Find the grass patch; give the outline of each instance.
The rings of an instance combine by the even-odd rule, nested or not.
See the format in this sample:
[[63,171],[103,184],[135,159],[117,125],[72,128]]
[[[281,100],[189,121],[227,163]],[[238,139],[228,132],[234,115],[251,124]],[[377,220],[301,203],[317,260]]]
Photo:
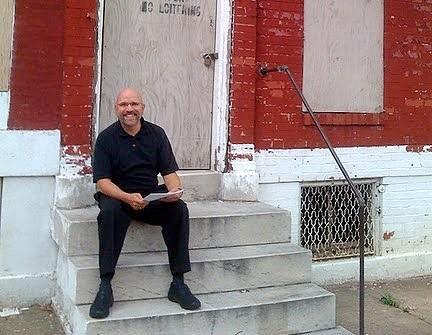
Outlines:
[[382,304],[397,308],[400,308],[400,305],[398,301],[389,293],[385,293],[381,296],[380,301]]

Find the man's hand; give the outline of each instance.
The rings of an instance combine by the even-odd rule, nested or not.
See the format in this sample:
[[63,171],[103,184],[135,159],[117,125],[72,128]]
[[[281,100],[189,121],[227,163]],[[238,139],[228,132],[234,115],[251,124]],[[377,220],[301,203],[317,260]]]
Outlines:
[[104,194],[110,197],[121,201],[128,204],[135,210],[140,210],[144,208],[148,205],[148,202],[144,200],[140,193],[128,193],[123,191],[108,178],[104,178],[97,181],[97,186],[100,191]]
[[126,202],[135,210],[140,210],[145,208],[148,204],[148,202],[144,200],[140,193],[131,193],[127,195],[127,200]]

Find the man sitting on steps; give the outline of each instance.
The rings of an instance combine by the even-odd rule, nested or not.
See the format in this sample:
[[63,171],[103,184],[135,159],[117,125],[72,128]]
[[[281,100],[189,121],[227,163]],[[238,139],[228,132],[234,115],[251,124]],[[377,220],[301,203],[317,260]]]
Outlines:
[[[142,117],[145,107],[141,96],[135,89],[127,88],[120,91],[116,99],[115,108],[118,120],[99,134],[95,147],[93,161],[93,178],[99,191],[95,194],[100,209],[98,217],[100,287],[95,299],[90,308],[89,315],[93,318],[106,318],[114,301],[111,283],[131,218],[153,225],[162,226],[162,234],[168,250],[169,264],[173,279],[168,292],[168,299],[179,304],[183,309],[194,310],[200,308],[200,302],[190,291],[184,281],[183,274],[191,270],[188,247],[189,239],[189,217],[187,205],[180,199],[182,192],[159,200],[148,202],[143,197],[152,192],[176,191],[181,189],[181,181],[176,172],[178,168],[170,143],[163,129],[156,125],[146,121]],[[160,172],[166,184],[158,186],[157,176]],[[145,277],[142,282],[145,286]]]

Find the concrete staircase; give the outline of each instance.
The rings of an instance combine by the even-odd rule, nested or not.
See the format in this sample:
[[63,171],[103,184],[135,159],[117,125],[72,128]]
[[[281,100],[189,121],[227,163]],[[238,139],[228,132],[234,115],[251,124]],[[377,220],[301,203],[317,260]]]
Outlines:
[[159,227],[133,222],[129,230],[113,283],[115,302],[107,319],[97,320],[88,317],[89,306],[95,296],[98,286],[98,251],[96,218],[98,210],[95,206],[77,209],[54,209],[52,236],[59,247],[57,272],[58,286],[54,302],[66,319],[74,335],[108,335],[113,334],[138,335],[183,335],[270,335],[274,334],[283,335],[303,333],[333,335],[352,334],[341,328],[335,328],[335,298],[333,294],[311,283],[311,255],[309,251],[290,243],[290,218],[288,212],[257,202],[222,202],[217,200],[220,178],[217,173],[186,173],[182,178],[186,190],[191,190],[187,196],[191,219],[190,240],[192,271],[186,275],[186,282],[203,303],[199,311],[187,311],[166,299],[171,277],[164,245]]

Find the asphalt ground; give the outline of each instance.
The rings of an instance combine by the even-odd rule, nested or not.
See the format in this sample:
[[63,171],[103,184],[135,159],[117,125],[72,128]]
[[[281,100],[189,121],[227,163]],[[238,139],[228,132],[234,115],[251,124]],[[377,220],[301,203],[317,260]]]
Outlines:
[[[432,277],[419,277],[405,280],[366,283],[365,298],[365,334],[372,335],[432,335]],[[10,310],[0,310],[0,335],[64,335],[61,325],[50,305],[37,305],[29,308],[16,311],[20,314],[8,315],[14,312]],[[348,284],[324,286],[330,291],[336,294],[337,306],[337,324],[342,326],[358,335],[358,285],[350,283]]]

